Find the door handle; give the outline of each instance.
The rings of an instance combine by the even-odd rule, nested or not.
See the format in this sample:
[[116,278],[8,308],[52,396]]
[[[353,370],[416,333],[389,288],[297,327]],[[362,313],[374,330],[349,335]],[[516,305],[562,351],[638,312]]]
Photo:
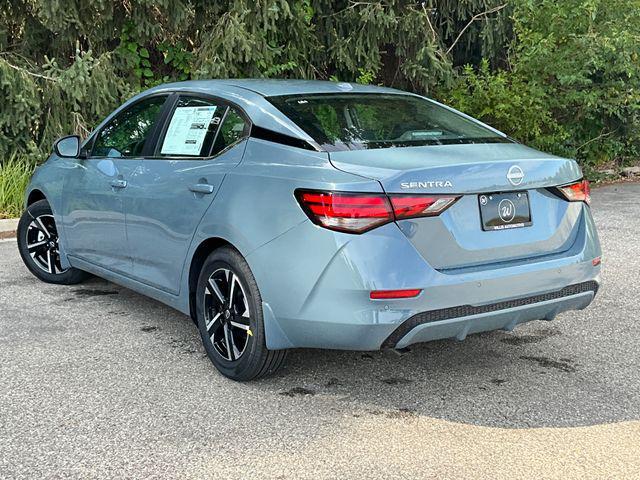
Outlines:
[[114,189],[115,188],[121,189],[126,187],[127,185],[127,181],[122,179],[118,179],[111,181],[111,185]]
[[197,184],[190,185],[189,190],[195,193],[207,194],[211,194],[214,190],[214,186],[206,183],[197,183]]

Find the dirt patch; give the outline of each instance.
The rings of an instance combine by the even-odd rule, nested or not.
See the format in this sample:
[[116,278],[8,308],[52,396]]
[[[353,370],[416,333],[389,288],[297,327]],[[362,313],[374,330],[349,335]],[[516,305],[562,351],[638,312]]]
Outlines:
[[543,329],[535,332],[531,334],[519,336],[512,335],[501,339],[501,342],[506,344],[518,346],[529,344],[533,344],[538,343],[548,338],[561,335],[561,333],[559,330],[551,329]]
[[103,296],[120,294],[117,290],[92,289],[78,289],[72,291],[76,296],[83,297]]
[[387,378],[380,380],[384,383],[388,385],[404,385],[408,384],[413,383],[413,381],[405,378],[399,377],[390,377],[392,378]]
[[280,392],[280,395],[288,396],[290,397],[310,395],[315,395],[316,393],[314,390],[303,387],[294,387],[290,389],[285,391]]
[[387,412],[386,415],[387,418],[396,419],[404,419],[416,417],[417,413],[413,409],[407,408],[400,408],[396,411]]
[[567,362],[553,360],[546,357],[528,356],[522,356],[519,358],[526,360],[538,363],[539,366],[546,368],[550,368],[559,370],[564,372],[571,373],[575,372],[576,368],[571,365]]

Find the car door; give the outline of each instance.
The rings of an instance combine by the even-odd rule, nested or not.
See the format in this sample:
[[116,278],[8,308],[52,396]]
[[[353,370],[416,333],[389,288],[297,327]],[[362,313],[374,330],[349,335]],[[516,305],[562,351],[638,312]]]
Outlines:
[[179,293],[180,277],[185,258],[195,231],[205,212],[214,200],[227,172],[241,161],[250,126],[246,116],[237,108],[220,100],[186,95],[176,97],[158,139],[154,154],[145,158],[136,174],[130,181],[131,194],[125,207],[127,214],[127,231],[133,259],[133,278],[173,294]]
[[62,215],[67,241],[67,253],[73,256],[118,273],[131,274],[132,262],[126,235],[124,204],[129,191],[128,183],[140,165],[147,145],[168,95],[153,95],[134,103],[105,124],[87,144],[86,158],[77,159],[65,176]]

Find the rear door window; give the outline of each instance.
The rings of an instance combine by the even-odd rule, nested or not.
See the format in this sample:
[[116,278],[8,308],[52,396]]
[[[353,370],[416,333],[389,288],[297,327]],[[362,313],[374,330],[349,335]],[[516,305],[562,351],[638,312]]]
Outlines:
[[169,120],[164,137],[160,143],[159,156],[180,157],[204,157],[209,156],[218,130],[226,111],[227,107],[208,100],[190,97],[180,97]]
[[248,135],[248,124],[240,113],[234,107],[229,107],[228,111],[224,118],[219,134],[217,136],[213,150],[213,154],[216,154],[229,147]]

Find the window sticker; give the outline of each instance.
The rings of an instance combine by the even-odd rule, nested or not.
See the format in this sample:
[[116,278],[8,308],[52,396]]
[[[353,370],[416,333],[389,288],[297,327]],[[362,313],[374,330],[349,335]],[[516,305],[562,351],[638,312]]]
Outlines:
[[207,106],[205,107],[180,107],[176,108],[168,128],[161,150],[161,154],[172,155],[188,155],[199,156],[201,151],[204,140],[208,132],[208,129],[216,110],[217,106]]

